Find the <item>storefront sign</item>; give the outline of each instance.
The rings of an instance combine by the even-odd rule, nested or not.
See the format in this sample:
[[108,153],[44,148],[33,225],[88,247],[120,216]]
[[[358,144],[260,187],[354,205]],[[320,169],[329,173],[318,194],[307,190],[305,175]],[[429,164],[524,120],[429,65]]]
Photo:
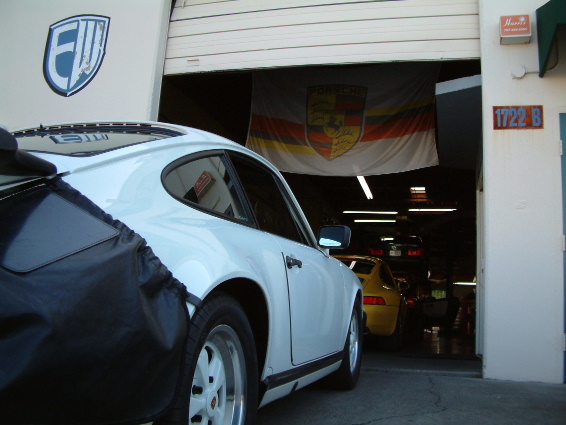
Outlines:
[[513,15],[511,16],[500,16],[500,44],[525,44],[530,43],[531,33],[530,15]]
[[543,109],[542,105],[531,106],[493,106],[493,112],[494,130],[527,129],[543,129]]

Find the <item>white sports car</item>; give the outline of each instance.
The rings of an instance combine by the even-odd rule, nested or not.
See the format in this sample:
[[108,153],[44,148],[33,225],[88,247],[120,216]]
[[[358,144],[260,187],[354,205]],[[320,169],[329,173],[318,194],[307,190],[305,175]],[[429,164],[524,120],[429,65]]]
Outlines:
[[349,245],[350,231],[344,226],[323,226],[317,240],[288,185],[276,168],[260,156],[231,141],[203,131],[163,123],[95,122],[47,126],[17,131],[13,135],[0,128],[0,219],[3,226],[0,237],[0,281],[9,283],[0,294],[0,376],[6,377],[0,385],[0,423],[110,423],[143,422],[223,424],[253,424],[258,408],[322,378],[339,389],[353,389],[360,373],[362,330],[362,288],[356,275],[328,252]]

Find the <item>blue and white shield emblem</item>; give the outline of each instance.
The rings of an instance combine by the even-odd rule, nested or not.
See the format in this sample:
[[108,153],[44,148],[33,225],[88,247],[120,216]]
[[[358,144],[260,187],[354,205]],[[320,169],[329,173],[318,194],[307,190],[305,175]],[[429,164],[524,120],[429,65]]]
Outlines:
[[45,79],[53,91],[62,96],[68,97],[73,95],[88,85],[98,71],[103,61],[110,20],[109,17],[94,15],[80,15],[67,18],[51,25],[47,40],[43,67]]

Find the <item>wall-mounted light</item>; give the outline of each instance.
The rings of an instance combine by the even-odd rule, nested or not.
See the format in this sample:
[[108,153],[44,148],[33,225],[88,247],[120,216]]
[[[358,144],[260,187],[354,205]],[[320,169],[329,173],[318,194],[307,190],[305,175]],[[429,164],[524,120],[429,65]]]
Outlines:
[[395,223],[396,221],[397,220],[389,219],[355,219],[354,222],[359,223]]
[[399,213],[396,211],[372,211],[362,210],[358,211],[352,210],[346,210],[348,211],[343,211],[344,214],[367,214],[386,215],[395,215]]
[[449,212],[456,211],[456,208],[416,208],[412,209],[408,209],[408,212]]
[[373,198],[373,196],[369,187],[364,177],[362,176],[357,176],[357,178],[368,200],[374,199]]
[[422,186],[414,186],[410,188],[411,196],[410,201],[413,202],[419,202],[428,201],[428,199],[426,191],[426,187]]
[[416,187],[411,187],[410,190],[412,194],[425,194],[426,192],[426,187],[418,187],[414,186]]

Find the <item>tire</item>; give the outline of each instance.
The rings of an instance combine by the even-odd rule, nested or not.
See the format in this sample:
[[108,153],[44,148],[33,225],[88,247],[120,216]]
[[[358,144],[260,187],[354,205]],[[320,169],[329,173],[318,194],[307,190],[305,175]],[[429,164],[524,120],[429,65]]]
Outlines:
[[363,333],[362,310],[358,301],[356,303],[352,312],[345,344],[344,349],[344,356],[340,368],[327,378],[327,385],[334,389],[345,390],[351,390],[356,386],[360,374],[361,364]]
[[171,424],[175,425],[197,423],[216,425],[251,425],[255,422],[258,406],[258,372],[257,357],[252,330],[243,309],[235,299],[224,293],[211,294],[194,316],[190,328],[186,360],[188,364],[179,396],[174,407],[167,417],[157,423],[161,425]]

